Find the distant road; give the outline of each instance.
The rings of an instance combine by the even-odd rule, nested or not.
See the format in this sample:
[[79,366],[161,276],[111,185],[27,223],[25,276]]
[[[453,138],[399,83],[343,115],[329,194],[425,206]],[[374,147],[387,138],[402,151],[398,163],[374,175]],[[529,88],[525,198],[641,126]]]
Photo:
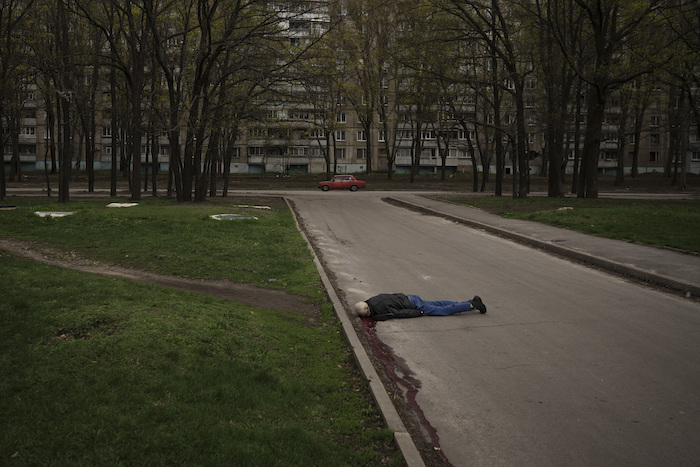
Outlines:
[[309,234],[349,304],[381,292],[415,293],[429,299],[468,299],[478,293],[489,307],[486,315],[471,313],[460,316],[389,321],[377,324],[378,336],[411,371],[420,388],[416,399],[438,436],[441,450],[454,466],[580,466],[603,465],[627,466],[700,465],[700,305],[590,269],[440,218],[427,216],[384,203],[374,192],[286,193],[292,199]]

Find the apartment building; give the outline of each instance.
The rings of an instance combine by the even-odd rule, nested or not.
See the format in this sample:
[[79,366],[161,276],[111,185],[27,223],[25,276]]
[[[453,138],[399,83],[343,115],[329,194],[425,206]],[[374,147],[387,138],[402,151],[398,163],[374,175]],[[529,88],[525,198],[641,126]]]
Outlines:
[[[331,134],[318,127],[313,108],[296,103],[292,106],[283,103],[269,108],[267,120],[246,123],[233,149],[230,169],[231,173],[323,173],[327,171],[361,173],[367,171],[367,158],[372,157],[371,167],[375,171],[386,171],[388,167],[384,130],[377,124],[367,132],[352,108],[347,107],[338,112]],[[599,172],[606,174],[615,174],[619,157],[624,157],[625,171],[629,173],[636,150],[639,173],[664,171],[670,147],[669,123],[664,107],[660,102],[646,112],[639,137],[633,134],[634,121],[628,121],[624,145],[619,130],[620,107],[610,106],[606,114],[600,151]],[[437,173],[444,167],[447,173],[472,171],[471,150],[475,151],[477,159],[481,156],[474,142],[478,137],[488,138],[475,129],[467,132],[454,123],[447,129],[437,121],[424,124],[420,137],[421,142],[420,171],[424,173]],[[51,153],[47,145],[49,140],[44,103],[39,92],[33,86],[27,91],[20,117],[16,152],[22,171],[40,171],[51,167]],[[407,174],[411,169],[416,136],[414,123],[408,120],[397,127],[394,172]],[[110,170],[112,161],[112,134],[109,120],[101,120],[95,134],[96,152],[94,166],[95,170]],[[686,171],[700,175],[700,137],[692,124],[687,138]],[[527,118],[528,150],[535,155],[542,154],[546,143],[542,129],[533,118]],[[159,135],[157,147],[158,170],[166,171],[169,163],[169,141],[164,135]],[[9,172],[13,154],[13,139],[5,126],[4,131],[4,168]],[[85,170],[82,142],[78,135],[75,142],[76,155],[75,166]],[[153,143],[145,136],[142,146],[142,163],[151,162]],[[569,161],[567,171],[572,171],[575,148],[571,139],[567,154]],[[506,173],[510,172],[512,148],[506,140]],[[530,160],[531,173],[540,171],[541,157]],[[506,112],[504,124],[508,125],[512,117]],[[492,163],[490,171],[496,172]]]
[[[371,166],[373,171],[389,171],[389,156],[393,156],[391,170],[397,173],[408,173],[414,165],[417,150],[420,154],[419,170],[423,173],[474,171],[473,156],[477,163],[476,170],[482,170],[481,160],[491,160],[488,170],[495,173],[494,136],[489,129],[500,123],[506,134],[514,134],[514,109],[507,102],[502,110],[502,122],[494,122],[494,115],[483,115],[472,100],[466,98],[458,116],[444,110],[436,101],[432,119],[423,121],[418,125],[411,109],[397,107],[395,117],[398,121],[388,135],[378,113],[371,128],[366,128],[349,102],[341,96],[324,110],[309,97],[312,91],[297,84],[287,84],[290,88],[283,99],[266,104],[263,116],[242,123],[237,140],[231,150],[230,173],[315,173],[334,172],[363,173]],[[639,173],[664,170],[671,146],[665,94],[660,92],[645,114],[641,134],[631,134],[635,122],[627,118],[628,133],[623,138],[619,131],[622,115],[619,102],[612,100],[607,110],[600,150],[599,172],[609,174],[616,173],[619,157],[624,158],[625,171],[629,172],[636,153]],[[44,170],[52,165],[45,103],[35,83],[27,87],[16,137],[12,138],[6,121],[3,128],[5,169],[9,172],[12,159],[20,161],[22,171]],[[308,1],[290,9],[288,3],[279,7],[279,21],[290,46],[303,47],[314,34],[326,27],[330,15],[326,2]],[[543,125],[538,119],[537,82],[531,80],[526,87],[526,129],[531,173],[539,173],[546,144]],[[107,112],[101,112],[96,121],[94,170],[110,170],[112,163],[113,142],[124,139],[111,134],[112,128]],[[160,171],[168,171],[170,151],[169,141],[165,133],[143,137],[141,148],[142,168],[156,158]],[[687,133],[686,171],[700,174],[700,137],[696,130]],[[75,132],[75,167],[86,169],[82,136]],[[505,172],[510,173],[514,155],[513,138],[505,137]],[[577,144],[570,129],[567,171],[572,172]],[[102,110],[108,107],[109,94],[100,88]],[[459,123],[479,120],[480,125]],[[383,81],[382,86],[388,90],[391,84]]]

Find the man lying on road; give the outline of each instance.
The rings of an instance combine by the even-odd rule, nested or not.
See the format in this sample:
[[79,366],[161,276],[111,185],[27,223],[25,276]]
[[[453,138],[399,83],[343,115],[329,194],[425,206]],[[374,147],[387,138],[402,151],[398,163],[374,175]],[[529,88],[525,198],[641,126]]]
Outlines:
[[370,316],[376,320],[381,321],[394,318],[411,318],[425,315],[436,316],[446,316],[471,310],[478,309],[482,315],[488,311],[479,296],[475,296],[472,300],[463,302],[443,300],[437,301],[426,301],[415,295],[406,295],[402,293],[380,294],[355,304],[355,310],[358,315],[364,317]]

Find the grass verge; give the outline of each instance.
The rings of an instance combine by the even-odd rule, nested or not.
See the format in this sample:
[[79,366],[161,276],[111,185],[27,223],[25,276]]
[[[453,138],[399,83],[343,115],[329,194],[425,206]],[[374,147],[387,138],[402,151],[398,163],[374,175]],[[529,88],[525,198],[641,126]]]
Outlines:
[[[0,236],[47,242],[79,253],[84,257],[125,267],[141,269],[156,273],[177,275],[185,278],[228,279],[236,282],[286,290],[293,293],[320,298],[322,294],[319,278],[306,244],[298,233],[292,214],[282,200],[270,198],[271,206],[246,203],[248,199],[231,199],[209,203],[181,204],[167,200],[147,200],[132,208],[108,208],[106,201],[79,201],[58,205],[50,200],[19,202],[15,210],[1,212]],[[35,212],[58,211],[75,212],[71,216],[58,218],[40,217]],[[234,214],[257,218],[221,221],[210,218],[216,214]],[[254,206],[269,207],[262,209]]]
[[603,198],[599,199],[559,198],[538,198],[516,199],[509,198],[473,199],[462,199],[450,198],[454,201],[461,202],[507,217],[534,221],[598,236],[672,248],[700,254],[700,205],[697,201],[675,200],[658,200]]
[[[67,270],[0,253],[0,317],[4,323],[0,330],[0,396],[6,405],[0,424],[0,457],[19,465],[380,465],[402,463],[391,432],[386,429],[343,337],[331,306],[324,303],[320,317],[311,324],[303,314],[254,308],[238,303],[163,287]],[[263,223],[281,226],[270,238],[252,221],[221,223],[208,219],[210,206],[146,206],[111,212],[92,202],[61,206],[61,210],[76,210],[77,215],[56,219],[43,219],[33,214],[34,205],[2,212],[1,235],[50,240],[63,247],[121,259],[127,251],[131,260],[148,267],[144,259],[132,259],[141,253],[164,258],[152,269],[178,271],[203,255],[215,264],[205,269],[211,277],[229,272],[220,256],[232,254],[228,243],[275,241],[274,253],[254,251],[276,271],[275,287],[284,281],[320,300],[320,280],[309,273],[309,251],[297,248],[298,232],[288,226],[290,213],[284,209],[269,211]],[[205,247],[173,245],[194,240],[207,229]],[[143,240],[124,239],[130,248],[110,244],[130,235]],[[268,276],[247,272],[250,277],[260,278]]]

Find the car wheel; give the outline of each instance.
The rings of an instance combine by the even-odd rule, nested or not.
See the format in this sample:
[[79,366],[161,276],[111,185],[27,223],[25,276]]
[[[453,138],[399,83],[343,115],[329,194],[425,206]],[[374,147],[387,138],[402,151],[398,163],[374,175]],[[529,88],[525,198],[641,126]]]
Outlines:
[[330,189],[331,188],[327,185],[323,185],[325,186],[322,186],[322,191],[329,191]]
[[350,188],[351,191],[357,191],[358,189],[359,188],[355,185],[352,185]]

